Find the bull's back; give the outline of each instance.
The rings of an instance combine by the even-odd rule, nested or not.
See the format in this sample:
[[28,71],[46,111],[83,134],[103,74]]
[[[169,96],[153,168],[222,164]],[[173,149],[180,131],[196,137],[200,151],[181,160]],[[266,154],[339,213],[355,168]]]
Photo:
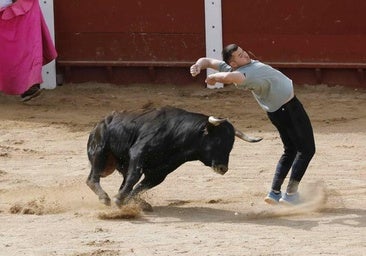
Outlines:
[[105,150],[108,148],[116,157],[123,158],[127,158],[131,147],[137,146],[147,148],[151,146],[156,149],[161,148],[169,150],[173,147],[188,145],[186,142],[193,139],[198,130],[202,130],[203,123],[207,120],[207,116],[200,114],[189,112],[182,109],[171,107],[162,107],[164,108],[155,109],[143,112],[115,112],[99,122],[90,134],[88,142],[88,151],[89,159],[94,154],[96,149],[99,147]]

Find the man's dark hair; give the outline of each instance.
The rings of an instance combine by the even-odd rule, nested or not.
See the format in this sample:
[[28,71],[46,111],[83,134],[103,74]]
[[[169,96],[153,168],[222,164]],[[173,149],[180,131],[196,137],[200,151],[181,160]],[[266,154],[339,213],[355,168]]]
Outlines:
[[238,45],[234,44],[230,44],[228,45],[223,49],[222,53],[223,61],[224,61],[229,65],[230,60],[232,56],[232,53],[236,51],[237,49],[238,51]]

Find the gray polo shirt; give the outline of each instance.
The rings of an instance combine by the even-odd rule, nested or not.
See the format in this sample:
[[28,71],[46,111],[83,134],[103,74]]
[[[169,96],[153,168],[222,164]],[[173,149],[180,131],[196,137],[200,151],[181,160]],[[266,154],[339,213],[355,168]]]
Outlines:
[[[246,77],[243,84],[234,85],[237,87],[250,90],[261,107],[268,112],[274,112],[280,108],[284,104],[294,97],[294,93],[292,80],[279,71],[257,60],[252,60],[250,63],[235,70],[244,74]],[[233,71],[231,66],[222,61],[219,66],[219,72],[229,72]]]

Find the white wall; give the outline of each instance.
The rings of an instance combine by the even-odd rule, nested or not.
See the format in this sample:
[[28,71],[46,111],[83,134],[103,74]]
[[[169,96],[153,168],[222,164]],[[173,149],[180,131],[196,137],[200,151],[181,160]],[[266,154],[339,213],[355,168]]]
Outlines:
[[[222,15],[221,0],[205,0],[205,20],[206,52],[206,56],[212,58],[218,59],[222,59],[221,53],[222,51]],[[224,84],[217,83],[213,86],[206,86],[211,89],[216,88],[222,88]],[[215,71],[207,68],[207,75],[214,73]]]
[[[44,66],[43,65],[42,73],[43,81],[44,81],[41,85],[42,88],[50,89],[54,89],[57,85],[56,80],[56,64],[54,59],[53,61]],[[55,43],[54,36],[54,17],[53,0],[39,0],[40,5],[49,30],[54,43]]]

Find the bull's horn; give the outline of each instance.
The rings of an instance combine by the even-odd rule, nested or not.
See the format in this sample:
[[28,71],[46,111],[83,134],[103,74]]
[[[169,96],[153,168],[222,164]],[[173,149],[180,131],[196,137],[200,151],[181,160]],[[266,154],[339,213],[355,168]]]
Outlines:
[[222,123],[228,120],[223,118],[218,118],[211,116],[208,118],[209,123],[214,124],[212,125],[217,126]]
[[236,136],[241,139],[245,141],[253,143],[254,142],[258,142],[262,140],[262,138],[258,137],[251,137],[247,135],[236,129],[235,130],[235,136]]

